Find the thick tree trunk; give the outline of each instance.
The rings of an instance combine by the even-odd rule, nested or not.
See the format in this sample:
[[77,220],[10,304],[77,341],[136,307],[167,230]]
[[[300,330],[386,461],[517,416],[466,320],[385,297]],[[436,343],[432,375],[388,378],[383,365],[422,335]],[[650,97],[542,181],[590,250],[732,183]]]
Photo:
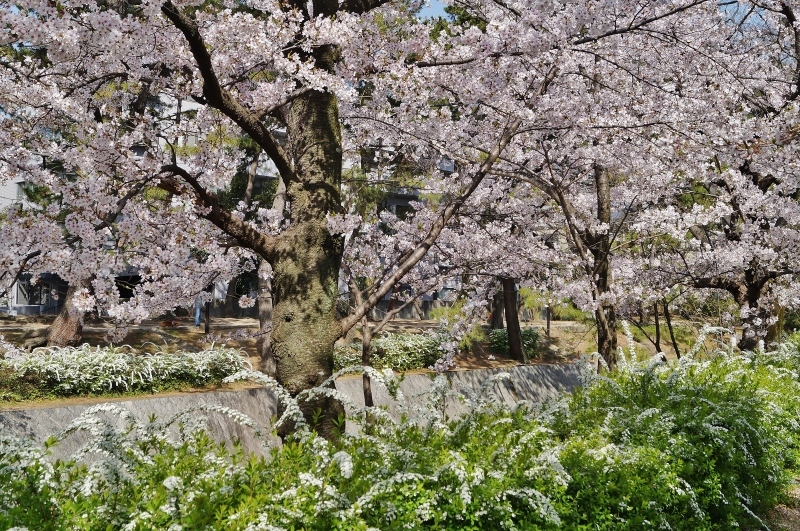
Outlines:
[[502,291],[498,291],[493,297],[492,300],[491,321],[490,323],[491,329],[501,329],[505,328],[504,321],[504,299]]
[[71,346],[77,346],[82,341],[83,312],[75,309],[73,303],[74,296],[77,291],[90,286],[90,282],[87,278],[87,281],[71,283],[68,288],[65,298],[64,303],[55,319],[49,328],[46,343],[49,346],[56,346],[60,347]]
[[[310,387],[318,386],[332,374],[334,341],[342,334],[336,313],[336,302],[338,295],[338,277],[344,245],[343,237],[331,235],[327,228],[326,215],[340,211],[340,195],[342,152],[337,103],[334,95],[315,91],[299,97],[292,103],[287,116],[289,147],[295,163],[295,174],[300,178],[287,184],[287,197],[291,207],[290,228],[282,234],[274,256],[272,348],[276,364],[276,378],[293,396]],[[339,402],[329,398],[317,398],[300,404],[305,417],[323,437],[332,437],[338,432],[337,421],[344,411]],[[283,433],[287,433],[294,428],[288,425]]]
[[781,340],[785,323],[785,308],[776,304],[775,303],[776,308],[773,312],[778,319],[768,328],[765,341],[767,345]]
[[768,332],[768,321],[771,315],[768,308],[758,305],[762,294],[763,282],[759,282],[754,276],[746,272],[744,281],[734,295],[737,303],[743,308],[747,308],[747,313],[742,322],[742,335],[739,344],[741,350],[755,351],[760,341],[765,340]]
[[758,314],[757,309],[751,309],[753,314],[744,319],[742,325],[742,334],[738,345],[741,350],[752,351],[757,350],[759,341],[764,338],[759,334],[760,328],[756,322],[757,314]]
[[773,314],[766,308],[758,306],[757,300],[752,305],[748,305],[748,315],[742,320],[742,335],[738,346],[742,350],[755,351],[759,346],[759,342],[764,341],[766,347],[770,327],[766,324]]
[[522,345],[521,330],[519,322],[516,292],[516,287],[514,279],[503,277],[502,280],[504,306],[510,353],[512,358],[524,364],[526,360]]
[[598,352],[611,370],[616,366],[617,362],[616,314],[613,306],[601,306],[595,312],[595,318],[597,326],[598,344]]

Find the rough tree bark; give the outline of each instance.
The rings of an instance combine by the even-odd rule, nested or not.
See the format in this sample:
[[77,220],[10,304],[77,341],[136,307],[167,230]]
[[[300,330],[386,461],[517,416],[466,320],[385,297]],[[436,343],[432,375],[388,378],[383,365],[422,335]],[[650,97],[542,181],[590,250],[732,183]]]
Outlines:
[[[338,277],[344,245],[343,236],[329,234],[325,215],[341,210],[340,188],[342,165],[342,151],[337,102],[333,94],[314,91],[295,99],[287,114],[287,129],[290,140],[289,148],[295,163],[295,174],[304,177],[287,183],[287,198],[291,205],[290,226],[277,243],[272,264],[274,271],[273,285],[272,348],[275,359],[277,380],[293,395],[311,387],[318,386],[333,373],[333,345],[343,332],[335,311],[338,294]],[[332,398],[322,397],[303,402],[300,407],[307,419],[316,418],[318,423],[314,428],[322,435],[328,437],[337,431],[337,418],[344,413],[342,405]]]
[[50,326],[48,332],[46,343],[49,346],[56,346],[60,347],[71,346],[77,346],[82,341],[83,312],[76,309],[73,304],[74,297],[76,292],[82,289],[90,286],[90,279],[71,283],[68,288],[64,302],[56,318]]

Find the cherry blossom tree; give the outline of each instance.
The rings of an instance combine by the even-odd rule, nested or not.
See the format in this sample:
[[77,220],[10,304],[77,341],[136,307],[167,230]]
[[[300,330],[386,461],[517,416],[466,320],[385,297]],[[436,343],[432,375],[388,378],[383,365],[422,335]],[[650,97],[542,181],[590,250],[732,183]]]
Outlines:
[[[662,45],[672,33],[688,40],[697,21],[718,17],[717,5],[701,0],[613,4],[600,2],[478,2],[466,5],[474,23],[452,25],[432,36],[432,27],[415,20],[408,5],[375,0],[241,1],[48,2],[47,0],[5,2],[0,17],[0,43],[6,51],[0,64],[0,103],[7,117],[0,135],[0,179],[19,177],[51,189],[70,210],[63,222],[18,211],[3,227],[8,271],[17,271],[36,257],[39,271],[51,270],[74,284],[94,274],[92,302],[122,320],[139,320],[153,310],[188,301],[194,286],[210,281],[206,273],[232,272],[242,260],[264,259],[272,267],[272,344],[277,379],[293,394],[323,382],[332,372],[332,343],[355,324],[423,259],[462,207],[480,202],[483,181],[495,167],[506,172],[543,166],[537,147],[557,130],[592,131],[608,127],[635,131],[640,139],[655,134],[654,120],[677,128],[688,101],[663,72],[684,73],[683,57],[657,55],[645,66],[640,51]],[[341,319],[336,314],[340,268],[345,246],[344,234],[361,222],[345,216],[341,185],[344,154],[379,138],[402,147],[411,159],[435,153],[455,159],[459,171],[449,176],[433,173],[425,182],[438,199],[415,212],[413,226],[351,314]],[[223,208],[216,193],[228,184],[242,153],[225,138],[247,135],[274,164],[286,188],[286,203],[275,210],[260,204],[253,217]],[[135,264],[146,279],[133,301],[120,302],[113,281],[114,272]],[[615,159],[632,148],[627,142],[584,144],[585,158],[613,172]],[[321,432],[329,432],[341,407],[325,396],[304,404],[306,414],[323,409]],[[596,101],[588,96],[597,79],[615,88]],[[42,165],[42,160],[57,160],[67,170],[60,174]],[[676,107],[668,112],[656,100],[670,94]],[[181,149],[190,139],[198,140],[194,150]],[[16,221],[28,217],[25,230]]]
[[735,301],[743,328],[739,347],[752,351],[762,339],[773,339],[780,331],[777,325],[783,308],[797,306],[798,199],[796,143],[800,33],[797,29],[797,6],[790,2],[742,2],[728,5],[724,12],[728,21],[721,29],[718,48],[708,55],[709,63],[718,73],[716,88],[720,96],[712,109],[726,121],[704,128],[697,142],[703,156],[675,187],[672,197],[650,209],[636,228],[637,233],[651,235],[653,248],[643,249],[642,270],[652,272],[662,290],[674,287],[725,292]]

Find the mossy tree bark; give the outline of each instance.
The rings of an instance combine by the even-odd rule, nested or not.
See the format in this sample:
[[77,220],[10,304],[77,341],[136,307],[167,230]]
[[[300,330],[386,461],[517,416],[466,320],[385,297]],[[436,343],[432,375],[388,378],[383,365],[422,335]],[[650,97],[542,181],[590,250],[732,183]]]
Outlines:
[[[334,95],[313,91],[295,100],[287,114],[287,130],[290,141],[289,149],[295,164],[295,175],[303,177],[287,182],[287,198],[290,205],[290,228],[282,234],[276,246],[272,262],[274,272],[273,285],[272,346],[276,367],[276,378],[293,396],[310,387],[318,386],[333,373],[333,347],[342,330],[336,314],[336,302],[338,295],[338,278],[344,243],[342,236],[330,234],[327,228],[326,215],[341,210],[340,188],[342,164],[342,152],[337,103]],[[337,431],[335,423],[344,408],[331,398],[319,398],[300,404],[307,419],[316,418],[315,429],[325,437]]]

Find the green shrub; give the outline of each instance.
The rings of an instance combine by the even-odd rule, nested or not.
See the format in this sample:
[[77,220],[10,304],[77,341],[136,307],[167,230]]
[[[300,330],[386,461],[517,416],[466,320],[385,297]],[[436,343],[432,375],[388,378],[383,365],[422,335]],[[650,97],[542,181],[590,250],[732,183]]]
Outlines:
[[[371,343],[371,365],[378,369],[389,368],[401,372],[426,368],[432,365],[443,355],[439,347],[443,339],[437,334],[389,333],[373,339]],[[346,345],[337,345],[334,354],[335,371],[353,365],[362,365],[362,343],[351,343]]]
[[[775,357],[748,358],[724,354],[699,363],[686,359],[670,367],[641,364],[622,368],[609,378],[597,378],[593,384],[575,392],[566,409],[556,414],[553,427],[558,437],[570,444],[602,435],[609,452],[621,459],[619,471],[612,464],[586,474],[585,481],[573,481],[568,489],[568,495],[607,501],[598,504],[611,520],[623,518],[621,512],[610,505],[610,497],[625,501],[626,511],[632,506],[638,514],[647,514],[647,507],[632,504],[643,492],[653,500],[680,504],[671,509],[661,507],[658,511],[684,515],[686,529],[729,529],[740,523],[751,522],[753,513],[764,513],[778,501],[790,476],[787,471],[798,464],[800,396],[796,373],[784,371]],[[631,458],[622,458],[623,453],[634,450],[642,457],[651,454],[656,460],[645,459],[645,464],[631,465]],[[653,495],[668,484],[673,495]],[[607,529],[628,529],[618,524]]]
[[[538,346],[539,334],[536,328],[531,327],[521,328],[522,344],[523,352],[526,359],[534,359],[538,357],[539,353],[537,347]],[[489,348],[492,353],[503,355],[509,355],[510,348],[507,329],[494,329],[489,332]]]
[[[798,464],[800,386],[795,368],[800,364],[800,352],[788,343],[776,352],[743,357],[723,353],[697,362],[690,355],[671,365],[621,362],[618,371],[601,377],[586,368],[584,388],[539,408],[504,408],[483,400],[463,417],[445,423],[435,409],[418,412],[419,422],[388,423],[376,409],[372,424],[356,435],[343,435],[331,443],[304,431],[272,450],[266,458],[251,457],[211,441],[205,433],[185,428],[177,441],[167,436],[169,426],[135,424],[120,432],[95,421],[89,412],[75,425],[104,427],[90,432],[105,453],[90,467],[62,461],[51,463],[36,447],[0,433],[0,529],[17,526],[33,529],[101,529],[360,530],[377,529],[626,531],[669,528],[676,531],[754,529],[763,527],[757,517],[777,502]],[[441,375],[434,385],[432,404],[442,399],[447,380]]]

